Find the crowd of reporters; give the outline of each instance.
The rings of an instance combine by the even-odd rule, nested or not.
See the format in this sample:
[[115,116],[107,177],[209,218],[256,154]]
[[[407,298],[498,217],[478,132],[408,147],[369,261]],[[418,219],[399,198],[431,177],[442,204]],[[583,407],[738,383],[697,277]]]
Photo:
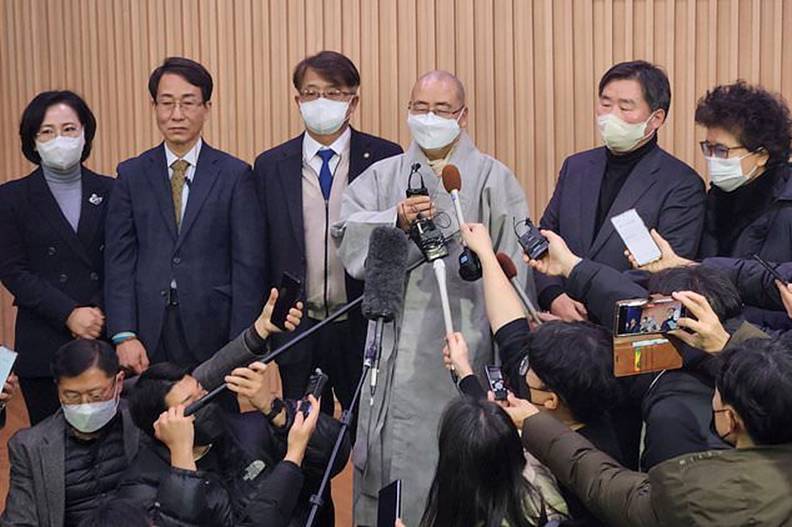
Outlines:
[[[614,66],[600,81],[600,127],[607,147],[568,158],[541,224],[548,243],[547,255],[523,262],[536,272],[541,315],[531,320],[501,267],[485,226],[464,224],[459,235],[481,261],[487,315],[510,391],[502,401],[482,387],[461,333],[448,334],[441,356],[457,375],[461,396],[446,407],[438,432],[439,459],[421,523],[423,527],[486,525],[784,525],[792,523],[792,346],[792,289],[750,256],[773,261],[782,277],[792,277],[792,185],[789,163],[792,119],[782,98],[743,82],[715,87],[700,99],[694,118],[707,132],[701,144],[712,185],[707,193],[697,173],[660,148],[656,139],[670,109],[668,79],[656,66],[639,61]],[[209,190],[191,186],[195,173],[152,151],[119,166],[119,184],[95,174],[81,166],[90,153],[97,124],[86,103],[72,92],[46,92],[36,97],[25,112],[20,129],[23,154],[40,167],[33,176],[4,185],[0,193],[1,277],[18,304],[17,348],[27,348],[0,396],[0,405],[21,386],[34,427],[18,432],[10,444],[11,484],[2,525],[304,525],[341,426],[327,401],[298,397],[315,356],[292,368],[287,397],[272,397],[261,358],[282,330],[271,319],[277,295],[259,261],[256,189],[248,167],[203,143],[177,157],[211,156],[218,171],[228,172],[227,187],[201,219],[185,205]],[[682,358],[682,368],[619,378],[613,375],[614,306],[621,300],[667,295],[683,304],[688,313],[668,335]],[[183,129],[170,127],[174,116],[199,111],[212,95],[204,68],[184,59],[170,60],[153,73],[150,88],[165,140]],[[160,237],[144,235],[157,211],[134,203],[149,185],[133,173],[148,170],[148,159],[182,184],[165,189],[175,249],[159,262]],[[626,193],[649,226],[662,257],[642,266],[607,229]],[[219,256],[208,276],[224,275],[220,285],[201,289],[190,272],[173,270],[192,252]],[[159,92],[170,73],[190,85],[195,97],[173,101]],[[224,383],[230,392],[188,417],[184,409]],[[637,104],[608,91],[625,80],[638,86]],[[584,172],[599,165],[598,199],[592,202]],[[191,249],[181,233],[183,227],[212,233]],[[284,328],[293,332],[304,320],[301,302],[290,311]],[[330,474],[342,471],[353,447],[347,437]],[[362,346],[362,325],[338,330]],[[104,297],[112,296],[112,330],[105,329]],[[101,235],[105,221],[113,233],[109,258]],[[355,375],[340,384],[346,407]],[[57,125],[46,125],[50,110],[67,114]],[[102,284],[105,257],[116,278]],[[324,507],[320,524],[332,525],[332,507]],[[229,307],[216,320],[209,304]],[[295,75],[299,97],[312,98]],[[383,152],[396,153],[398,146],[381,144]],[[162,310],[147,311],[156,298]],[[341,90],[335,98],[358,97]],[[335,269],[341,284],[350,277]],[[219,236],[230,246],[212,245]],[[332,66],[342,59],[324,56]]]

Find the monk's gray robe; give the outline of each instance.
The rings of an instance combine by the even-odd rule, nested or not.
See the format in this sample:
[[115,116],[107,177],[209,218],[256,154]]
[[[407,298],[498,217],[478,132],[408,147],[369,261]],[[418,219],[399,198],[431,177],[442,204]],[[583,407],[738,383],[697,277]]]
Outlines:
[[[459,393],[443,364],[442,354],[445,332],[439,292],[431,264],[426,264],[411,273],[407,283],[403,312],[394,323],[386,325],[383,341],[379,379],[374,404],[370,405],[368,382],[361,398],[356,446],[353,453],[355,525],[375,526],[378,489],[396,479],[403,480],[403,519],[408,527],[419,524],[438,458],[437,435],[440,416],[446,404]],[[449,255],[446,259],[448,288],[455,330],[462,332],[468,344],[472,363],[477,373],[481,373],[485,364],[493,362],[493,342],[485,309],[482,281],[466,282],[458,276],[459,230],[451,199],[420,149],[414,142],[405,154],[383,160],[371,166],[350,185],[345,195],[339,221],[333,228],[333,235],[347,271],[356,278],[362,278],[370,234],[377,225],[395,226],[397,217],[396,206],[404,197],[411,165],[417,161],[438,213],[434,220],[450,239]],[[478,151],[468,135],[463,132],[448,161],[457,166],[462,178],[461,201],[465,222],[488,225],[496,251],[503,251],[513,259],[519,270],[519,280],[533,297],[533,279],[521,259],[522,253],[513,230],[513,219],[523,220],[528,213],[523,190],[511,171],[498,161]],[[417,247],[410,241],[410,262],[421,258]]]

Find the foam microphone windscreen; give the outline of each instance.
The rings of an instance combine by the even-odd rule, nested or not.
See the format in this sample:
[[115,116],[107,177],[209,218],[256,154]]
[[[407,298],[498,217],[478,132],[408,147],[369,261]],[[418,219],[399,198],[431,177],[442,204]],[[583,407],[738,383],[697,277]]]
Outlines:
[[441,176],[445,190],[450,194],[453,190],[460,191],[462,185],[460,172],[456,166],[452,164],[447,164],[442,170]]
[[502,270],[509,280],[511,280],[517,276],[517,269],[512,259],[506,254],[502,252],[498,252],[496,256]]
[[383,319],[387,322],[391,322],[402,309],[407,268],[408,248],[408,239],[406,235],[400,228],[381,226],[374,229],[370,237],[369,248],[365,264],[365,279],[363,300],[361,309],[364,317],[370,320]]

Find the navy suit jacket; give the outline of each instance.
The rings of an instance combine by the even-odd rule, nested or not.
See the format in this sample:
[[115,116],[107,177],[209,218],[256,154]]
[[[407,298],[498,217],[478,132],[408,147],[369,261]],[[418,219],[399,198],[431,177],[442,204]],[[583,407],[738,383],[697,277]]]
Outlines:
[[[678,255],[688,258],[696,258],[705,218],[705,189],[703,181],[693,169],[658,146],[639,161],[619,191],[599,231],[594,232],[600,189],[605,171],[607,158],[605,146],[575,154],[565,160],[552,197],[540,221],[541,228],[552,230],[562,236],[572,251],[580,256],[622,271],[631,268],[628,259],[624,256],[625,246],[611,223],[611,218],[632,208],[636,209],[648,229],[655,228],[670,244]],[[551,285],[563,285],[563,280],[536,273],[537,290],[540,296]]]
[[[284,270],[304,280],[306,272],[305,239],[304,235],[302,181],[303,133],[296,137],[259,155],[256,160],[253,172],[257,190],[266,223],[268,286],[277,288]],[[402,153],[402,149],[398,144],[351,129],[350,158],[348,177],[350,183],[373,163]],[[308,348],[306,344],[284,354],[277,360],[281,364],[293,364],[307,358]],[[363,293],[363,283],[346,274],[347,296],[350,301]],[[276,335],[273,340],[278,344],[284,340],[284,336]],[[351,317],[360,317],[359,309],[352,312]],[[291,334],[290,339],[296,335]]]
[[163,144],[118,165],[118,180],[107,219],[105,252],[107,280],[105,291],[109,336],[124,331],[135,331],[151,358],[158,347],[170,283],[174,277],[178,285],[179,309],[190,351],[197,361],[205,360],[253,322],[260,312],[264,295],[263,228],[249,165],[203,142],[180,229],[176,228],[172,196]]
[[104,222],[114,180],[94,173],[82,167],[82,201],[78,229],[76,233],[66,219],[48,186],[40,168],[26,177],[0,185],[0,280],[13,296],[17,309],[15,350],[20,353],[14,370],[22,377],[49,377],[51,358],[59,347],[73,339],[65,323],[75,307],[102,306]]

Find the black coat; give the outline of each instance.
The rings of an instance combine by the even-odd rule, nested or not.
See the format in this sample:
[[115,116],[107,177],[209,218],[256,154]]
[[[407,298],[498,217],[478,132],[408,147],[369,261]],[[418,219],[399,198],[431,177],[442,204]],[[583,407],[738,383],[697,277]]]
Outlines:
[[[749,259],[756,253],[768,262],[781,263],[792,262],[792,166],[782,165],[773,169],[780,172],[776,181],[771,190],[772,196],[769,206],[750,220],[739,233],[730,252],[725,254],[717,248],[719,243],[715,210],[719,192],[710,190],[707,197],[707,219],[699,256],[714,265],[722,264],[728,268],[758,269],[752,265],[745,267],[739,262],[728,263],[726,260],[710,259],[710,257],[727,257],[733,259]],[[745,318],[756,325],[774,330],[792,330],[792,323],[779,302],[757,302],[755,296],[762,291],[768,291],[769,296],[774,299],[778,297],[774,284],[769,279],[766,284],[773,287],[769,289],[739,288],[747,303],[764,309],[753,307],[746,310]]]
[[[259,155],[256,160],[253,171],[257,191],[266,224],[267,241],[266,252],[269,287],[278,287],[284,270],[304,280],[306,273],[306,260],[303,215],[302,174],[303,138],[302,134]],[[373,163],[402,153],[402,149],[398,144],[351,129],[350,156],[348,179],[350,183]],[[305,343],[278,358],[278,364],[294,364],[308,359],[309,343]],[[350,301],[363,293],[363,283],[346,274],[347,297]],[[279,344],[296,336],[291,333],[288,337],[273,335],[273,343]],[[356,309],[350,314],[350,318],[362,321],[360,310]],[[296,333],[300,332],[302,328],[297,328]]]
[[16,323],[16,350],[20,354],[14,369],[22,377],[50,377],[50,361],[57,349],[73,338],[65,323],[75,307],[102,306],[104,230],[104,222],[114,180],[82,168],[82,202],[77,234],[70,226],[49,188],[40,168],[26,177],[0,185],[0,280],[14,297],[14,303],[18,308]]
[[[161,443],[145,436],[137,458],[126,475],[117,496],[141,504],[149,510],[157,525],[165,527],[209,526],[214,527],[246,525],[271,527],[304,525],[310,505],[307,500],[317,487],[335,442],[341,423],[321,413],[316,429],[309,442],[302,467],[283,461],[287,448],[288,425],[281,429],[274,428],[259,411],[242,414],[226,415],[226,433],[212,447],[209,454],[218,456],[217,464],[222,470],[201,470],[200,460],[197,472],[171,468],[168,450]],[[336,475],[343,469],[349,457],[350,445],[347,438],[343,443],[331,475]],[[288,423],[293,423],[294,405],[287,403]]]
[[[634,207],[649,229],[655,228],[664,236],[679,255],[690,258],[696,256],[704,222],[704,183],[694,170],[659,147],[646,154],[636,165],[619,191],[599,231],[594,232],[599,195],[607,160],[606,149],[602,147],[573,155],[566,159],[563,165],[552,197],[541,219],[541,226],[562,236],[572,251],[578,255],[609,266],[620,271],[630,269],[629,260],[624,256],[625,246],[611,223],[611,218]],[[564,285],[563,279],[535,273],[539,297],[548,287]]]
[[177,232],[164,146],[160,145],[119,165],[116,189],[107,218],[106,287],[107,323],[109,336],[124,331],[135,331],[147,350],[150,358],[158,346],[166,308],[166,298],[172,277],[178,282],[179,309],[187,343],[197,362],[205,360],[251,324],[259,313],[264,299],[263,239],[261,219],[249,166],[242,161],[211,147],[204,142],[201,149],[181,226]]

